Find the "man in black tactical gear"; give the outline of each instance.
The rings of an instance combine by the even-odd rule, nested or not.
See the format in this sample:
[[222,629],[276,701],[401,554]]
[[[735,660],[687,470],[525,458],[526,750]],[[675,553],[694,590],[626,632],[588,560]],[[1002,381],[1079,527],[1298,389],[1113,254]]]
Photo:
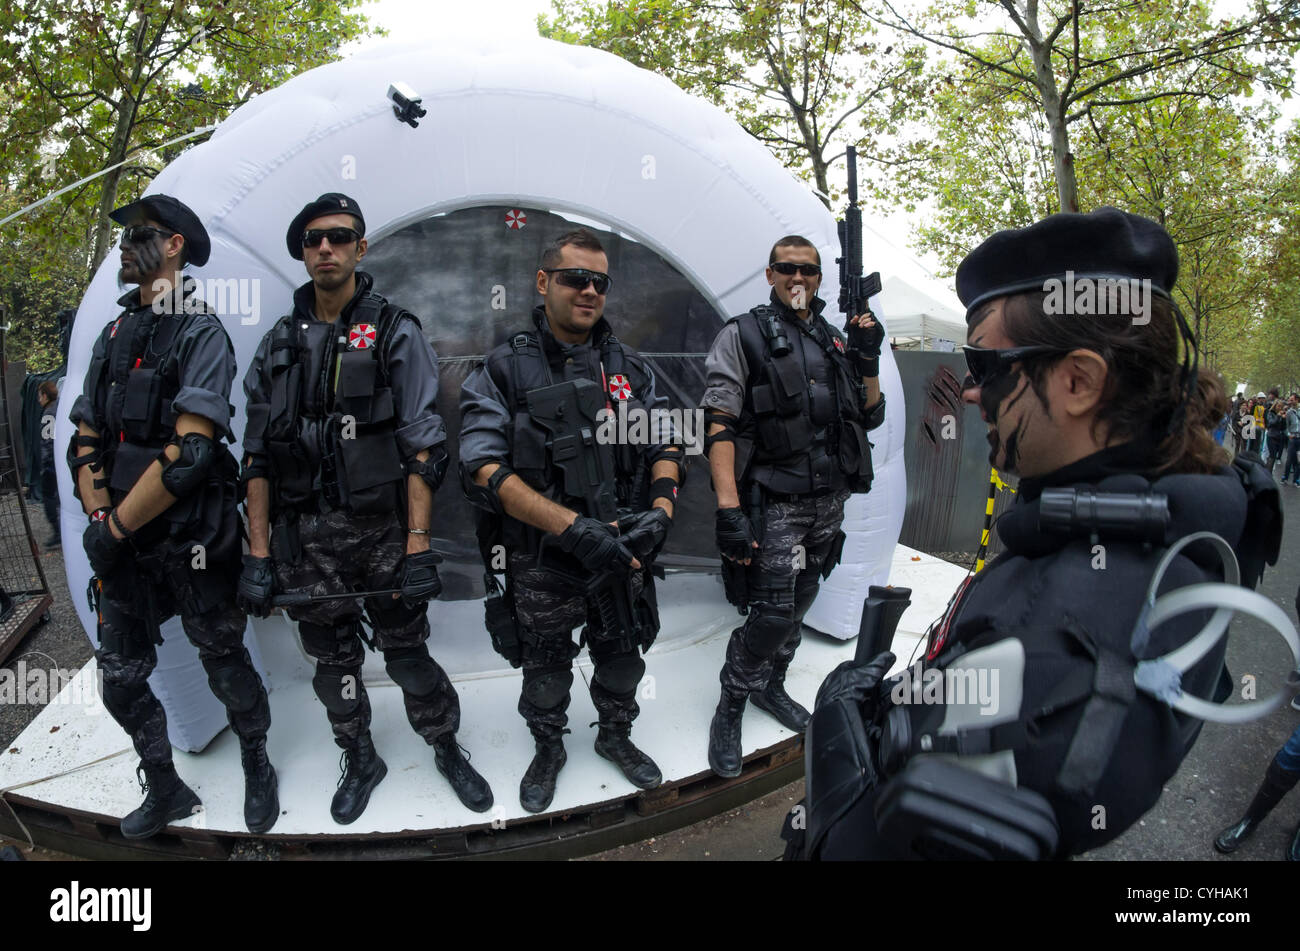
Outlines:
[[795,733],[803,732],[810,714],[785,691],[784,680],[801,638],[801,624],[816,596],[820,581],[837,565],[845,536],[839,529],[848,495],[869,490],[873,473],[866,433],[884,422],[884,400],[879,391],[878,364],[884,329],[869,312],[853,316],[846,336],[821,316],[825,302],[816,296],[822,278],[819,253],[807,239],[793,235],[781,238],[771,249],[766,276],[772,288],[771,302],[729,320],[713,343],[706,365],[706,447],[718,503],[716,530],[730,599],[749,615],[732,634],[720,676],[723,691],[709,731],[709,766],[720,775],[733,778],[742,772],[741,720],[748,698]]
[[207,233],[191,209],[170,196],[152,195],[112,212],[113,220],[124,226],[119,280],[140,286],[118,300],[125,311],[107,326],[95,344],[83,391],[69,415],[79,428],[68,453],[76,495],[92,519],[82,539],[93,571],[92,591],[98,604],[100,665],[106,709],[133,738],[148,794],[143,805],[123,819],[120,830],[128,838],[148,837],[200,806],[198,798],[175,773],[163,709],[146,682],[155,665],[160,622],[179,612],[186,635],[197,646],[213,692],[226,706],[231,727],[240,739],[245,780],[245,821],[251,832],[269,831],[279,814],[276,774],[265,753],[270,714],[266,693],[243,644],[246,617],[233,604],[240,544],[237,463],[222,440],[230,440],[229,395],[236,368],[232,343],[218,319],[195,294],[196,283],[180,269],[206,263],[210,247]]
[[343,753],[339,786],[330,813],[340,825],[356,821],[388,769],[371,742],[371,707],[363,682],[362,614],[351,592],[399,588],[402,594],[366,597],[366,614],[373,629],[373,647],[383,652],[389,676],[402,689],[409,723],[435,750],[435,763],[465,806],[478,813],[492,808],[492,792],[456,742],[461,708],[448,674],[429,656],[427,603],[442,591],[429,541],[431,503],[447,467],[444,426],[435,404],[438,386],[437,359],[415,316],[373,293],[371,276],[355,269],[366,253],[365,221],[356,201],[332,192],[306,205],[289,226],[286,238],[290,256],[304,262],[311,280],[295,291],[293,312],[279,320],[263,338],[244,380],[248,421],[244,438],[249,546],[239,584],[239,604],[251,614],[267,616],[275,593],[341,596],[287,609],[298,624],[303,646],[318,662],[313,682]]
[[[1093,849],[1118,836],[1149,810],[1200,734],[1202,721],[1170,706],[1188,695],[1221,701],[1230,693],[1222,634],[1174,662],[1165,656],[1188,645],[1211,618],[1208,609],[1157,618],[1143,606],[1162,558],[1170,559],[1159,590],[1187,597],[1198,583],[1230,581],[1210,540],[1167,551],[1192,533],[1217,533],[1235,553],[1242,585],[1253,588],[1267,563],[1275,563],[1282,529],[1277,490],[1257,460],[1241,456],[1232,463],[1210,434],[1228,406],[1220,380],[1197,369],[1195,337],[1170,297],[1179,268],[1175,244],[1158,223],[1109,207],[1086,214],[1057,214],[1027,228],[998,232],[966,257],[957,271],[957,293],[967,307],[968,340],[963,400],[980,409],[996,469],[1020,476],[1015,506],[997,522],[1005,551],[961,588],[932,634],[925,660],[886,681],[893,654],[841,665],[823,683],[807,736],[808,809],[803,843],[793,822],[782,834],[811,858],[990,857],[1058,858]],[[994,686],[978,705],[958,684]]]
[[[652,431],[645,445],[589,443],[581,469],[605,472],[615,484],[595,487],[617,497],[617,508],[634,514],[619,520],[626,533],[599,519],[567,487],[558,465],[567,455],[539,420],[541,396],[563,381],[574,381],[595,391],[595,402],[611,413],[616,403],[631,419],[667,404],[655,391],[654,374],[639,355],[618,341],[603,313],[610,282],[606,255],[597,237],[584,229],[562,235],[545,250],[535,283],[545,302],[532,312],[532,327],[494,350],[463,384],[460,456],[465,491],[481,510],[480,542],[489,558],[493,543],[502,543],[507,554],[505,598],[510,601],[518,639],[502,653],[524,672],[519,708],[536,742],[536,753],[521,782],[520,802],[531,813],[545,810],[554,796],[558,773],[567,760],[563,744],[577,645],[572,641],[572,628],[586,621],[582,635],[595,665],[590,694],[600,719],[595,752],[617,765],[632,785],[649,790],[663,781],[657,765],[630,741],[630,728],[639,711],[635,693],[646,668],[639,651],[648,649],[659,627],[649,564],[665,541],[685,460],[671,433]],[[589,594],[583,581],[608,574],[626,590],[631,607],[631,630],[616,629]],[[594,432],[600,420],[583,418],[582,427]]]

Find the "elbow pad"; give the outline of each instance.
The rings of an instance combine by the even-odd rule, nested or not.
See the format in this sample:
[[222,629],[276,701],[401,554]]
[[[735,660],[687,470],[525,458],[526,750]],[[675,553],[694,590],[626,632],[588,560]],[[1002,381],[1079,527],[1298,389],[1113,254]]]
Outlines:
[[450,460],[443,444],[439,444],[430,449],[428,459],[421,461],[413,459],[408,463],[406,468],[408,474],[419,475],[431,489],[435,493],[443,482]]
[[179,445],[181,455],[174,461],[170,460],[164,451],[159,454],[158,460],[162,465],[162,485],[169,493],[178,498],[186,498],[205,483],[216,456],[216,444],[212,438],[193,432],[172,440],[170,445]]
[[[94,476],[93,487],[96,491],[105,488],[108,483],[107,479],[99,477],[103,470],[104,452],[102,438],[74,433],[70,441],[67,453],[67,461],[72,474],[74,496],[78,501],[82,501],[78,470],[84,466],[90,466]],[[86,446],[94,447],[94,451],[78,456],[78,449]]]
[[499,497],[499,487],[504,480],[515,473],[509,466],[502,464],[489,478],[486,486],[481,486],[476,483],[464,463],[460,462],[459,469],[462,486],[467,498],[475,507],[496,515],[504,515],[504,508]]
[[[721,442],[734,442],[737,434],[737,418],[712,410],[705,412],[705,429],[704,450],[706,457],[714,443]],[[724,428],[713,435],[708,435],[708,430],[715,422]]]

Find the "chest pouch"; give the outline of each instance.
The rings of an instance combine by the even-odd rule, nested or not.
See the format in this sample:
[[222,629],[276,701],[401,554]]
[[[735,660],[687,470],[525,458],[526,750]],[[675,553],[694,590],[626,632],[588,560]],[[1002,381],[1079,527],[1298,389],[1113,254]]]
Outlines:
[[789,357],[770,360],[767,366],[766,382],[753,386],[752,398],[759,441],[767,454],[777,457],[784,457],[805,452],[811,447],[815,433],[812,423],[806,413],[804,396],[806,391],[802,371],[796,359]]
[[340,465],[340,481],[345,485],[349,509],[355,514],[381,514],[398,508],[398,484],[405,476],[392,426],[393,408],[391,389],[376,389],[377,359],[366,351],[356,350],[342,353],[336,397],[336,409],[344,417],[337,431],[337,455]]
[[125,441],[143,443],[154,439],[161,420],[162,375],[157,368],[139,368],[130,372],[124,387],[121,433],[125,435]]

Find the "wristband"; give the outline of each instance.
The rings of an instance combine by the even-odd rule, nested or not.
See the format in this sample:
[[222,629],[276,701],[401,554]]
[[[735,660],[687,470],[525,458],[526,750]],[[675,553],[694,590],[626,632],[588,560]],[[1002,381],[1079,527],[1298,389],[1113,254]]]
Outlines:
[[124,539],[129,539],[136,533],[127,529],[121,520],[115,507],[109,513],[109,518],[111,522],[118,530],[122,535]]
[[662,498],[675,503],[677,496],[678,486],[677,481],[669,477],[663,477],[654,480],[650,487],[650,501],[652,505],[655,500]]
[[408,529],[408,534],[413,535],[429,535],[429,530],[425,529]]

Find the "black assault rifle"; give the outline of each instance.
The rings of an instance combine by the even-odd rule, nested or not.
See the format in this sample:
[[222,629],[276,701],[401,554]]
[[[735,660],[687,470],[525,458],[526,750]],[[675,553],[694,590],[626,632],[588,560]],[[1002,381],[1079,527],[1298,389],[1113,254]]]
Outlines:
[[848,329],[848,321],[866,311],[869,298],[879,293],[882,287],[879,271],[863,276],[862,214],[858,204],[856,149],[851,145],[847,147],[848,203],[844,219],[837,222],[837,229],[842,255],[836,258],[839,268],[840,295],[839,305],[846,318],[846,333]]

